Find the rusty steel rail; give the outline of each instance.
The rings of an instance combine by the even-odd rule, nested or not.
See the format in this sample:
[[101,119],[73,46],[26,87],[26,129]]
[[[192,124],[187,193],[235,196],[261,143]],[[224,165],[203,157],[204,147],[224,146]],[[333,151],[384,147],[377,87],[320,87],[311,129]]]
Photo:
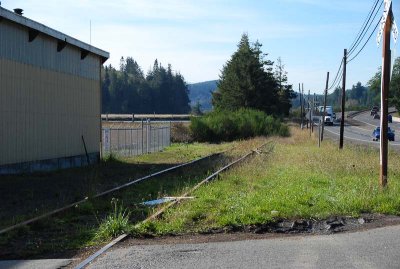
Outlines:
[[[176,200],[172,201],[150,216],[141,222],[135,225],[136,227],[149,221],[153,220],[157,218],[162,214],[169,208],[175,205],[201,186],[215,178],[222,172],[228,169],[234,165],[244,160],[256,152],[259,153],[259,150],[271,142],[267,142],[236,160],[223,167],[206,178],[204,179],[188,191],[183,194]],[[86,267],[98,257],[104,253],[110,248],[119,242],[125,239],[129,235],[124,233],[99,250],[77,265],[74,269],[82,269]]]
[[97,194],[92,197],[86,197],[81,200],[52,211],[16,224],[0,230],[0,235],[15,229],[32,223],[45,218],[61,212],[74,207],[87,201],[90,199],[98,198],[113,192],[117,191],[135,184],[147,179],[155,177],[183,167],[191,165],[214,156],[222,154],[227,151],[224,151],[217,153],[205,156],[206,157],[199,158],[192,161],[177,165],[149,175],[142,177],[119,186],[105,191]]

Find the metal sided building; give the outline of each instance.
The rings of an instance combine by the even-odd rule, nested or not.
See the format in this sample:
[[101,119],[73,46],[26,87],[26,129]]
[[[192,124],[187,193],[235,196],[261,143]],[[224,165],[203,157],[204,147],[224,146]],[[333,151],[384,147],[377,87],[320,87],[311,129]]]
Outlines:
[[101,137],[101,66],[109,57],[109,53],[82,42],[23,16],[0,7],[0,174],[39,171],[81,166],[99,160]]

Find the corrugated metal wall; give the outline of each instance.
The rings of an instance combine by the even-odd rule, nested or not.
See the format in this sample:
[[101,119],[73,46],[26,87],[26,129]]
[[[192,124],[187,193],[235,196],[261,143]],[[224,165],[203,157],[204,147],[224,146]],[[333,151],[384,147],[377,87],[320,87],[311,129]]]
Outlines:
[[84,60],[81,60],[80,55],[80,50],[75,47],[67,45],[61,52],[57,52],[57,40],[40,34],[32,42],[28,42],[29,34],[27,29],[19,25],[3,20],[0,24],[0,58],[12,60],[32,65],[43,68],[96,80],[99,80],[99,58],[93,54],[89,54]]
[[87,148],[89,153],[99,152],[100,130],[100,80],[99,76],[100,60],[97,56],[89,54],[83,61],[79,49],[68,45],[63,51],[57,53],[57,41],[47,37],[39,35],[33,42],[28,42],[28,33],[26,29],[3,20],[0,24],[0,165],[67,157],[85,154],[81,136],[84,136]]

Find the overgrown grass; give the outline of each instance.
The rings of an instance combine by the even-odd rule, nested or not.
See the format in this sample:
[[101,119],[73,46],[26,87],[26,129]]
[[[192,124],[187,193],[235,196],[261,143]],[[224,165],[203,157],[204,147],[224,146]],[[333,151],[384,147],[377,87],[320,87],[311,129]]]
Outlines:
[[64,206],[70,203],[78,201],[87,197],[91,197],[99,193],[125,183],[131,179],[138,178],[167,168],[182,163],[186,162],[235,147],[238,143],[232,142],[233,143],[209,144],[173,144],[164,151],[130,158],[119,157],[113,154],[104,157],[101,163],[87,167],[75,168],[50,172],[43,172],[23,175],[10,175],[0,176],[0,228],[4,228],[11,225]]
[[[158,158],[149,155],[140,161],[111,158],[92,168],[94,177],[86,183],[96,185],[101,182],[96,176],[106,177],[109,187],[114,187],[120,185],[119,177],[132,178],[140,172],[147,174],[159,170],[175,162],[178,163],[190,160],[196,157],[200,157],[235,146],[235,148],[220,155],[213,156],[193,165],[173,171],[163,175],[145,180],[129,187],[113,193],[108,196],[92,199],[60,214],[55,215],[37,222],[31,225],[0,235],[0,259],[19,259],[53,257],[57,254],[67,251],[66,257],[77,250],[99,244],[100,242],[130,230],[130,226],[143,220],[158,208],[151,208],[140,205],[144,201],[156,199],[167,196],[179,196],[195,185],[214,171],[264,142],[263,137],[250,140],[226,144],[214,145],[207,144],[179,145],[175,144],[165,152],[157,153]],[[71,192],[70,185],[74,185],[86,170],[82,168],[63,172],[70,178],[63,187],[62,192]],[[39,204],[46,202],[42,197],[48,197],[49,191],[39,197],[33,195],[31,200],[27,201],[26,205],[30,205],[31,201],[35,201]],[[58,173],[40,174],[50,179],[59,180]],[[109,203],[112,197],[118,199],[118,205]],[[20,204],[16,204],[16,208],[7,209],[15,212]],[[129,211],[129,225],[127,225],[128,211]],[[53,202],[58,200],[51,197]],[[19,220],[26,220],[26,217]]]
[[150,163],[154,164],[167,163],[181,163],[196,159],[215,153],[223,151],[229,149],[233,148],[239,144],[236,142],[229,143],[212,144],[206,143],[175,143],[165,149],[164,151],[150,154],[146,154],[134,157],[135,162],[142,163]]
[[272,117],[261,111],[250,109],[241,109],[237,111],[214,111],[202,117],[192,117],[190,127],[194,141],[205,142],[212,142],[231,141],[241,139],[245,139],[258,136],[269,136],[273,135],[288,136],[289,132],[288,127],[279,120]]
[[118,236],[128,232],[131,230],[131,226],[129,222],[130,213],[129,209],[124,207],[122,201],[119,205],[118,199],[113,198],[111,201],[112,208],[112,212],[103,220],[98,229],[96,233],[95,240],[104,241]]
[[199,189],[192,195],[198,198],[188,201],[175,208],[168,210],[161,219],[147,224],[139,229],[143,232],[148,232],[158,234],[193,232],[228,226],[239,226],[272,222],[278,219],[294,219],[298,218],[315,219],[321,219],[336,215],[357,216],[362,213],[379,213],[400,215],[400,157],[398,152],[390,152],[389,175],[389,184],[386,190],[381,190],[378,183],[379,169],[379,150],[362,146],[347,145],[341,152],[336,143],[326,140],[321,148],[317,148],[315,139],[310,139],[307,132],[292,128],[292,137],[274,139],[275,147],[272,154],[260,154],[248,162],[221,175],[219,179]]

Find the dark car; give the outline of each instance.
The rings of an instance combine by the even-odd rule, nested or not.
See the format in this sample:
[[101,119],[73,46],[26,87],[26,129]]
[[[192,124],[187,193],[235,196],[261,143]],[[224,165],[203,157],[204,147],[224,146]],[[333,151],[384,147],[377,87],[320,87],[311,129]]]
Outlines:
[[373,117],[373,119],[380,119],[380,116],[377,112]]
[[392,115],[389,114],[388,117],[388,122],[391,123],[392,123]]
[[[372,137],[373,135],[373,141],[378,141],[380,138],[380,127],[376,127],[374,131],[373,132]],[[394,130],[393,132],[389,126],[388,128],[388,140],[391,141],[395,141],[395,137]]]
[[379,111],[379,107],[377,106],[373,106],[373,108],[372,109],[377,111],[378,112]]

